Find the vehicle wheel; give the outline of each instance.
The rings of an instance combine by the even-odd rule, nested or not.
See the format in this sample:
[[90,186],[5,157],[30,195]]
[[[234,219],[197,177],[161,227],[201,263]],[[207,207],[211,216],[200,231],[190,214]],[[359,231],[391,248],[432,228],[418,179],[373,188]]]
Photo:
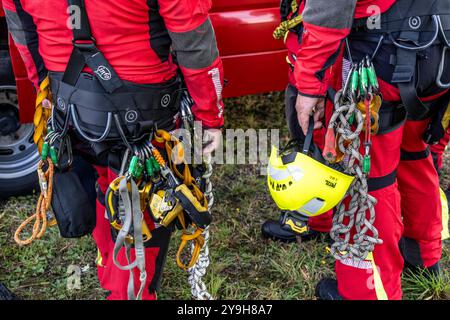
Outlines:
[[40,158],[36,146],[33,141],[33,136],[34,128],[33,124],[20,124],[16,86],[0,85],[0,198],[6,198],[12,196],[26,194],[37,188],[38,188],[38,178],[36,172],[37,165]]

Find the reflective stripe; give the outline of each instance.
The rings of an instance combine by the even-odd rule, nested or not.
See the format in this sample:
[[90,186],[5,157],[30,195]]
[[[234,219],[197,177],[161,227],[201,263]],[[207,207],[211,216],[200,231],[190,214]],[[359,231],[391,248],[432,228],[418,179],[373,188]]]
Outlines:
[[373,253],[369,253],[367,257],[368,260],[371,261],[373,272],[375,289],[376,295],[378,300],[388,300],[387,294],[386,292],[379,273],[378,268],[374,260]]
[[442,236],[442,240],[445,240],[450,238],[449,229],[449,215],[448,200],[444,191],[440,188],[440,196],[442,208],[442,219],[443,229],[441,234]]
[[103,260],[102,262],[102,256],[100,251],[97,247],[97,256],[95,262],[98,267],[104,267],[103,263],[102,265]]
[[220,76],[220,72],[219,68],[216,67],[208,71],[208,75],[212,75],[211,76],[214,86],[217,98],[217,107],[219,112],[218,114],[218,118],[221,118],[223,114],[223,108],[221,104],[222,98],[222,91],[223,89]]

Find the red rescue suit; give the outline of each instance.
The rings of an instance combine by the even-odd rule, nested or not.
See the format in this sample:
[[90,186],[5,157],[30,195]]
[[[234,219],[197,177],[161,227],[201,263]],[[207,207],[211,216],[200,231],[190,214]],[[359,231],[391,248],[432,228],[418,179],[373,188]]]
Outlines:
[[[371,149],[372,165],[369,178],[374,182],[378,180],[391,181],[389,184],[369,191],[377,200],[375,225],[384,244],[375,246],[373,255],[377,270],[373,269],[373,264],[348,259],[336,262],[336,271],[339,294],[346,299],[379,299],[374,283],[374,274],[380,274],[384,294],[389,299],[401,299],[402,295],[400,276],[405,263],[415,267],[435,267],[440,259],[442,247],[440,235],[442,228],[438,177],[427,145],[423,142],[422,138],[430,119],[418,121],[408,121],[403,125],[388,133],[374,136]],[[378,8],[380,13],[387,11],[396,1],[363,1],[347,0],[334,3],[324,0],[307,0],[300,8],[303,18],[303,25],[300,34],[289,32],[286,40],[290,63],[295,66],[290,73],[290,83],[297,88],[299,94],[312,97],[325,97],[329,86],[338,89],[342,87],[342,60],[344,49],[344,40],[351,32],[353,18],[368,17],[374,13],[373,8]],[[384,101],[400,104],[401,100],[398,88],[379,76],[380,87]],[[331,212],[310,220],[310,228],[320,231],[328,231],[331,226]],[[377,73],[391,68],[389,61],[383,60],[384,55],[389,56],[387,52],[382,52],[374,61]],[[356,42],[350,45],[355,52],[359,51],[362,57],[373,52],[373,47],[369,48],[362,42]],[[442,96],[445,91],[422,95],[424,101],[430,101]],[[333,106],[328,100],[325,113],[325,120],[330,118]],[[317,144],[323,145],[324,129],[316,135]],[[389,50],[382,45],[382,51]]]
[[[201,120],[205,128],[220,128],[223,124],[223,104],[221,94],[223,83],[223,72],[222,63],[218,53],[214,33],[208,15],[211,5],[210,0],[133,0],[103,1],[85,0],[86,9],[94,38],[98,47],[122,80],[140,84],[158,84],[166,82],[175,77],[179,65],[190,94],[195,103],[193,110],[196,120]],[[72,30],[65,25],[74,17],[69,17],[66,1],[3,0],[3,4],[10,33],[26,65],[29,77],[37,89],[49,71],[62,73],[66,68],[72,49]],[[109,167],[97,166],[98,177],[97,223],[93,235],[98,247],[98,274],[100,283],[104,289],[110,292],[109,299],[126,299],[129,272],[120,270],[114,265],[112,257],[113,243],[109,222],[105,216],[103,196],[109,184],[117,176]],[[143,299],[155,299],[171,233],[161,227],[154,231],[152,239],[146,245],[146,256],[147,288],[143,294]],[[178,66],[174,63],[171,53],[171,48],[176,53]],[[120,263],[127,264],[122,251],[118,258]],[[139,288],[139,276],[135,273],[136,288]],[[154,228],[153,223],[147,220],[150,230]]]

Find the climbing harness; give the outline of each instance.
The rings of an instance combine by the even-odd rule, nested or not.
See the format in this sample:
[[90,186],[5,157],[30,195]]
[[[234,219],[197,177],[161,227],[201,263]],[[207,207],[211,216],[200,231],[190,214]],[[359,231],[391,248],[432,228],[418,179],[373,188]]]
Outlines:
[[299,13],[299,5],[297,4],[297,0],[282,0],[280,4],[280,8],[281,22],[273,32],[273,37],[278,40],[284,39],[287,34],[289,30],[294,29],[302,23],[302,17]]
[[[35,116],[35,124],[38,129],[35,136],[36,143],[41,143],[42,159],[40,166],[41,195],[36,213],[25,221],[16,232],[16,241],[21,244],[27,244],[43,235],[49,219],[51,203],[62,236],[71,237],[81,236],[91,231],[90,227],[82,230],[76,228],[81,221],[66,218],[72,214],[65,209],[64,189],[52,199],[53,181],[67,182],[71,177],[70,168],[73,160],[71,142],[68,133],[70,127],[85,140],[100,148],[122,143],[126,148],[118,177],[111,182],[105,194],[106,211],[115,237],[113,260],[119,269],[131,271],[127,290],[129,299],[141,299],[147,278],[145,267],[145,245],[153,236],[148,224],[152,219],[156,228],[171,228],[174,224],[181,229],[181,242],[176,255],[177,266],[188,271],[192,294],[198,299],[212,299],[202,279],[209,264],[209,250],[207,244],[209,239],[210,209],[214,201],[211,182],[212,166],[205,158],[205,164],[188,166],[184,150],[194,147],[192,141],[181,141],[164,129],[173,127],[181,110],[182,126],[194,133],[193,116],[191,110],[193,103],[187,92],[183,91],[178,77],[162,85],[139,85],[121,80],[96,45],[96,40],[92,37],[84,0],[68,0],[68,6],[75,5],[80,8],[81,28],[73,29],[73,50],[65,73],[50,72],[49,77],[42,83]],[[22,241],[19,236],[24,227],[35,218],[32,238]],[[50,97],[50,89],[53,94],[52,110],[42,110],[42,100]],[[134,286],[134,271],[137,267],[139,271],[140,286],[136,293]],[[125,247],[126,265],[119,263],[118,254]],[[93,75],[82,72],[86,65],[93,70]],[[131,247],[135,250],[135,259],[131,261]],[[92,208],[79,206],[90,213]],[[88,217],[81,222],[92,223]],[[184,251],[190,245],[190,254]],[[75,190],[81,185],[75,182]],[[55,209],[60,212],[59,218]]]
[[[73,28],[72,51],[65,72],[49,72],[52,93],[55,103],[55,122],[62,123],[68,118],[74,128],[83,139],[98,145],[119,142],[126,143],[143,140],[153,127],[164,128],[172,127],[178,114],[181,89],[181,82],[178,76],[163,84],[146,85],[133,83],[120,79],[116,72],[102,53],[97,47],[96,39],[93,37],[84,0],[68,0],[68,6],[75,6],[80,8],[80,28]],[[93,70],[92,75],[83,71],[86,66]]]
[[[346,173],[355,177],[354,181],[349,190],[349,202],[343,201],[339,204],[333,217],[333,224],[330,234],[334,242],[331,247],[331,253],[335,258],[340,260],[349,258],[356,259],[366,259],[369,253],[373,251],[375,245],[383,242],[378,237],[378,232],[374,226],[376,198],[368,194],[368,180],[371,164],[370,150],[371,146],[371,136],[378,133],[379,127],[379,112],[382,100],[379,90],[376,73],[370,57],[366,56],[360,63],[352,63],[350,70],[343,89],[336,93],[334,100],[334,111],[328,126],[323,157],[330,162],[340,162],[344,167]],[[359,136],[363,132],[363,154],[360,153],[361,140]],[[356,233],[351,234],[353,227]]]
[[[407,109],[409,119],[414,120],[426,119],[431,116],[435,109],[448,107],[448,94],[446,101],[441,99],[428,103],[421,101],[418,95],[417,88],[421,88],[421,82],[428,81],[426,74],[430,69],[436,72],[435,83],[439,88],[446,89],[450,88],[450,83],[444,83],[443,77],[447,75],[449,53],[450,43],[450,3],[445,0],[422,1],[398,0],[390,9],[381,15],[380,24],[381,28],[367,29],[367,18],[355,19],[351,35],[352,39],[356,39],[368,42],[376,42],[380,44],[391,44],[396,48],[396,52],[391,58],[391,63],[394,67],[391,82],[397,84],[401,98]],[[440,62],[434,66],[429,63],[417,64],[426,56],[431,55],[431,48],[436,48],[440,53]]]

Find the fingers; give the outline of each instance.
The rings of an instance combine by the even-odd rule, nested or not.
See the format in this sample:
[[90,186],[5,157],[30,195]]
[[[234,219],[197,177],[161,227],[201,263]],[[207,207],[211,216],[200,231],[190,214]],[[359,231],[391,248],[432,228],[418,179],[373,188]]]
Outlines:
[[298,120],[301,128],[304,134],[305,135],[306,135],[308,130],[309,124],[309,119],[310,115],[309,112],[302,111],[302,112],[298,114]]
[[45,108],[51,109],[51,103],[48,99],[44,99],[42,102],[42,106]]
[[323,98],[315,98],[298,95],[295,108],[296,108],[298,121],[301,128],[304,134],[306,135],[308,130],[309,124],[309,119],[312,114],[314,117],[314,129],[318,129],[322,128],[322,124],[321,120],[324,116],[324,106],[325,106]]
[[210,154],[217,149],[221,141],[222,135],[222,133],[220,129],[209,129],[205,131],[203,139],[204,143],[203,151],[203,155],[208,155]]

